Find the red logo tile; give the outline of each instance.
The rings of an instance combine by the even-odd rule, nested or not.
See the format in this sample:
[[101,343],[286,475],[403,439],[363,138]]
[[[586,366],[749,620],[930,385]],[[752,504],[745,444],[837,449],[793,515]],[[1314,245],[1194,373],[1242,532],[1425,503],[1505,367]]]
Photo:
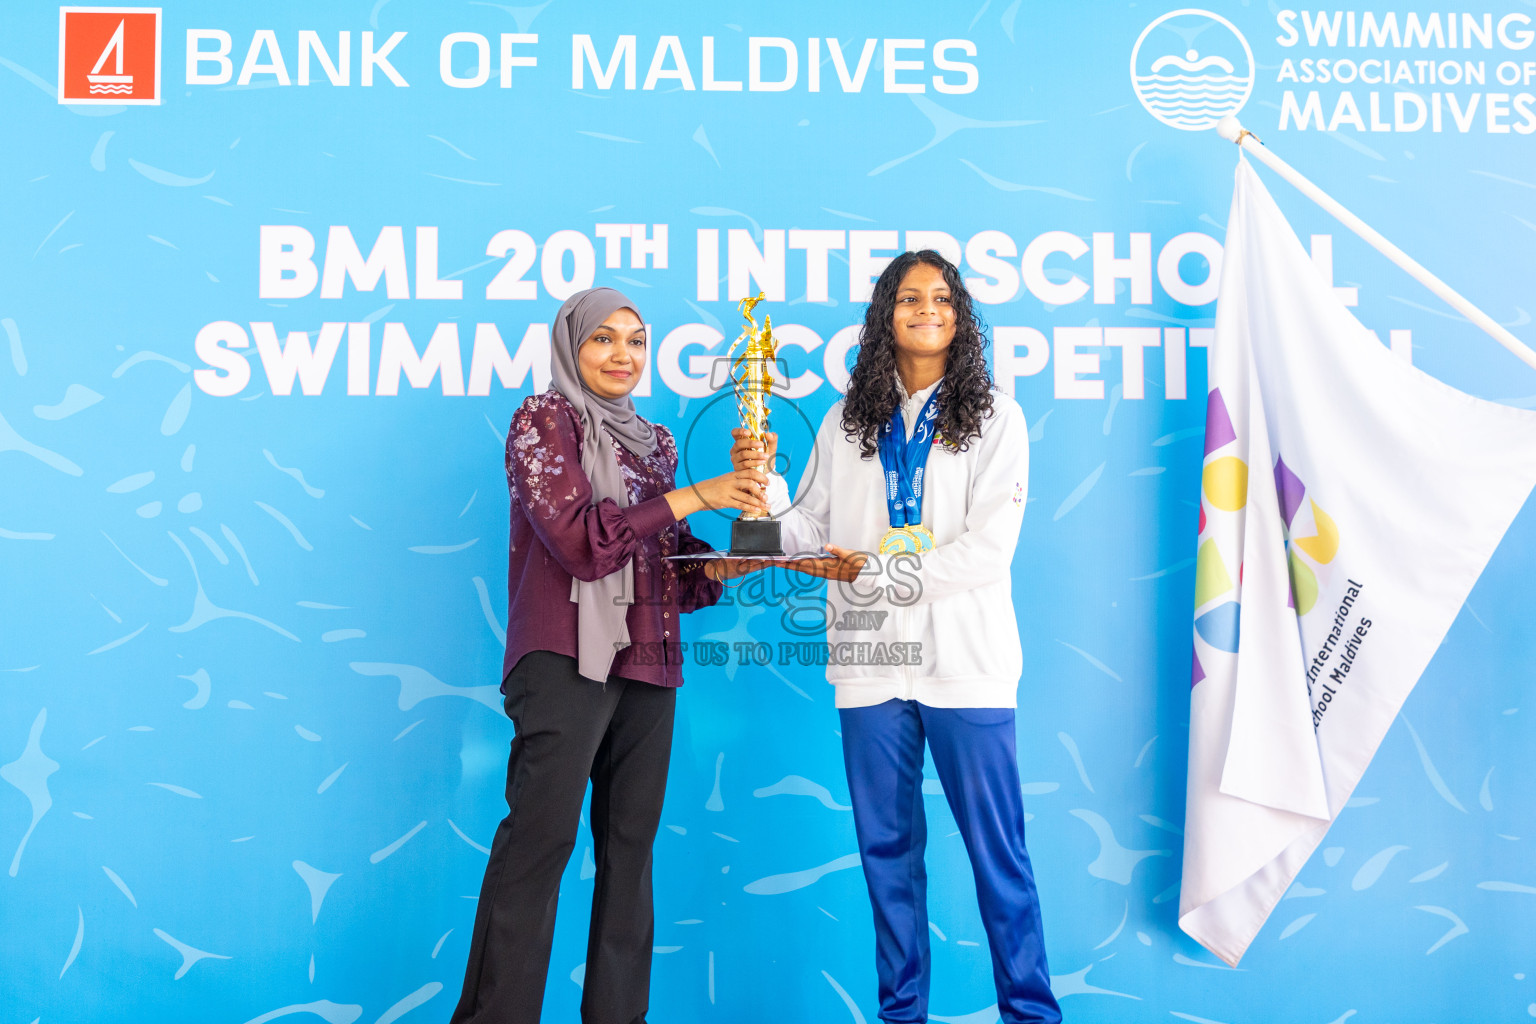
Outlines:
[[60,7],[59,103],[71,104],[160,104],[160,95],[160,8],[128,7]]

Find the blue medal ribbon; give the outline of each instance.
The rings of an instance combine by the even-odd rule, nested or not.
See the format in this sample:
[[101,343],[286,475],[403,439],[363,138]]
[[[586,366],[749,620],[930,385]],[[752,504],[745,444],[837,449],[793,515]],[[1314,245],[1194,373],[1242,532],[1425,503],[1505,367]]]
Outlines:
[[893,411],[892,417],[882,429],[878,439],[878,452],[886,482],[886,495],[890,526],[895,529],[921,523],[925,467],[935,435],[939,409],[938,400],[942,387],[941,383],[929,397],[919,414],[912,437],[908,440],[900,403]]

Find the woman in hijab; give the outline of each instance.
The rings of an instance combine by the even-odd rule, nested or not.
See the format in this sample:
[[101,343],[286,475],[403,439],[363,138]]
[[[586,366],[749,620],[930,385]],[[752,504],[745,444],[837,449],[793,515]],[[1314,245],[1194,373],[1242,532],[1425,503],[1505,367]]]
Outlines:
[[646,332],[635,304],[616,290],[598,287],[570,297],[557,314],[552,337],[552,388],[525,400],[512,422],[506,445],[506,469],[511,499],[508,624],[503,686],[506,711],[516,725],[505,786],[509,812],[495,834],[478,906],[461,999],[452,1024],[533,1024],[540,1018],[561,876],[574,846],[587,782],[592,781],[591,820],[596,872],[581,1013],[585,1024],[643,1024],[647,1010],[653,934],[652,845],[661,813],[670,752],[676,689],[682,683],[679,615],[718,601],[725,562],[670,562],[666,556],[709,551],[691,532],[684,517],[707,508],[764,510],[765,476],[753,468],[678,488],[673,483],[678,454],[670,431],[640,418],[630,397],[645,364]]

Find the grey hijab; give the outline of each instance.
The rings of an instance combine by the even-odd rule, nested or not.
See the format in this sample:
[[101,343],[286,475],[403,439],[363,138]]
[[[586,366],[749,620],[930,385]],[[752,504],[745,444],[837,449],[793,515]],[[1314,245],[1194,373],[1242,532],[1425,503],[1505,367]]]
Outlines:
[[[632,398],[608,399],[595,394],[582,379],[576,353],[584,341],[616,310],[627,307],[639,316],[637,306],[621,293],[611,288],[594,288],[574,294],[560,308],[552,330],[551,357],[552,385],[576,407],[584,430],[580,466],[591,482],[594,502],[609,498],[622,507],[629,504],[627,489],[607,434],[611,435],[631,453],[645,457],[653,452],[657,443],[654,427],[637,414]],[[632,559],[610,575],[589,583],[573,578],[571,600],[578,605],[578,672],[590,680],[605,681],[617,652],[631,643],[626,620],[634,592],[634,568]]]

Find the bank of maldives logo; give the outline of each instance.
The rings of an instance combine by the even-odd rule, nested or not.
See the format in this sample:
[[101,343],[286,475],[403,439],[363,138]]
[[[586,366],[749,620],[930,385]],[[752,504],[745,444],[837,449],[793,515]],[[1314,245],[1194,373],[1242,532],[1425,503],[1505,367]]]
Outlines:
[[60,7],[58,101],[67,104],[160,104],[160,8],[128,7]]
[[1158,120],[1180,130],[1195,131],[1212,128],[1220,119],[1241,109],[1251,94],[1255,78],[1255,66],[1249,43],[1231,22],[1214,13],[1199,9],[1180,9],[1163,15],[1144,28],[1133,49],[1130,69],[1133,87],[1140,102]]

